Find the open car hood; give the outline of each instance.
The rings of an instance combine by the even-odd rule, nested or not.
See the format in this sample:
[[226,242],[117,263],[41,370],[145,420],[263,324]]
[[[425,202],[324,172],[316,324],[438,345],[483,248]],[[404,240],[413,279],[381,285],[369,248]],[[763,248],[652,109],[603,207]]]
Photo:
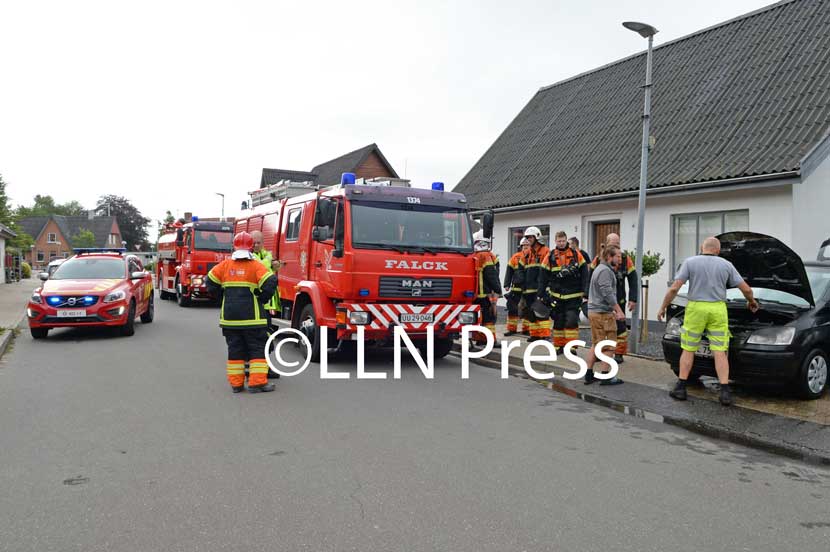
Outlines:
[[741,231],[724,233],[716,237],[721,241],[721,251],[720,256],[730,261],[750,286],[782,291],[802,298],[811,305],[815,304],[806,270],[800,257],[791,249],[775,238],[761,234]]
[[830,237],[821,244],[817,258],[818,261],[830,261]]

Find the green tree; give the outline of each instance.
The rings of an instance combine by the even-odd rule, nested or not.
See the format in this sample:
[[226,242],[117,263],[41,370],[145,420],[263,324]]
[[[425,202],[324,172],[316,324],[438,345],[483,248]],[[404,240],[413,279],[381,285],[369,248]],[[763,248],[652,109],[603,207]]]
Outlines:
[[53,197],[49,195],[41,195],[39,194],[34,196],[34,204],[29,207],[21,205],[18,206],[15,213],[18,219],[26,217],[35,216],[61,215],[66,216],[78,216],[86,214],[84,207],[77,201],[73,200],[63,204],[56,203]]
[[123,240],[127,241],[127,249],[133,249],[137,247],[145,251],[149,250],[147,227],[151,220],[143,216],[137,208],[126,198],[113,195],[104,195],[99,197],[95,212],[100,216],[115,216],[119,226]]
[[19,249],[26,252],[34,242],[34,239],[23,231],[16,223],[18,219],[15,212],[12,208],[8,197],[6,193],[6,184],[0,173],[0,223],[6,226],[16,233],[16,237],[9,240],[8,245]]
[[10,227],[14,223],[13,214],[6,191],[6,185],[0,173],[0,223]]
[[77,234],[71,237],[71,243],[73,248],[90,248],[96,246],[95,236],[93,232],[85,228],[80,228]]

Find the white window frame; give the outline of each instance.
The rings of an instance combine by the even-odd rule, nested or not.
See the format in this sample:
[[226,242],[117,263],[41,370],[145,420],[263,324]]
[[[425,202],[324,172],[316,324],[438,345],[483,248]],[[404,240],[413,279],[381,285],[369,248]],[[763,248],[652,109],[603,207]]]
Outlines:
[[681,213],[672,214],[670,226],[671,231],[670,240],[670,278],[673,279],[679,265],[675,243],[676,243],[676,235],[678,220],[682,218],[696,217],[696,238],[695,242],[698,246],[702,241],[703,237],[700,236],[700,217],[703,216],[721,215],[721,229],[720,233],[724,233],[725,219],[725,215],[730,214],[746,214],[747,220],[747,230],[749,227],[749,209],[732,209],[734,210],[712,211]]
[[47,243],[51,244],[55,244],[58,243],[57,240],[57,234],[55,233],[48,233],[47,236]]

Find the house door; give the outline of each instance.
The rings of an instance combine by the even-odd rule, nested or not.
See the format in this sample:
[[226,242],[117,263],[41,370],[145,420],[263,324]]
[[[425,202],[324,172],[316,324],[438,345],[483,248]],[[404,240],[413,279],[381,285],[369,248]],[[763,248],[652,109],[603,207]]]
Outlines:
[[599,256],[604,243],[608,234],[613,233],[619,234],[620,230],[620,223],[618,219],[614,221],[606,221],[593,223],[592,247],[593,249],[592,253],[594,257]]

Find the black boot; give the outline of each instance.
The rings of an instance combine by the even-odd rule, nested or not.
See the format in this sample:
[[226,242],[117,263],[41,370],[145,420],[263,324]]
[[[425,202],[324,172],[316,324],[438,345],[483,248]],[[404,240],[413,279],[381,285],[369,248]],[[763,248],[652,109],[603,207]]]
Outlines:
[[724,406],[731,406],[733,403],[733,401],[730,388],[728,384],[721,384],[720,389],[720,394],[719,399],[720,403]]
[[623,355],[619,354],[615,354],[614,358],[618,365],[624,363],[624,359]]
[[675,387],[669,394],[672,398],[683,401],[687,400],[686,380],[678,380]]
[[242,386],[236,387],[232,387],[232,391],[234,394],[239,393],[244,391],[245,389],[244,385]]
[[593,384],[596,380],[595,376],[594,375],[594,371],[590,368],[586,373],[585,377],[584,378],[584,384],[587,385]]
[[262,385],[256,386],[250,386],[249,384],[248,391],[250,393],[260,393],[271,392],[275,390],[275,384],[267,383]]
[[269,369],[267,376],[267,379],[278,379],[280,378],[280,374]]

